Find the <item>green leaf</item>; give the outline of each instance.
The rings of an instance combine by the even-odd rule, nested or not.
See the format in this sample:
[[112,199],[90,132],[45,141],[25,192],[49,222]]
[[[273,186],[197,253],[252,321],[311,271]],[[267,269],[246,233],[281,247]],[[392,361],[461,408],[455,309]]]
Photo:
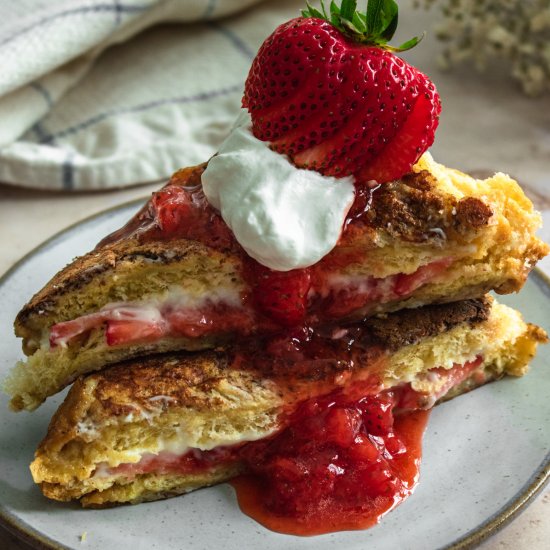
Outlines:
[[355,0],[343,0],[341,5],[340,14],[342,18],[352,22],[355,11],[356,13],[357,1]]
[[388,45],[396,30],[398,23],[398,5],[396,0],[367,0],[366,12],[357,11],[357,0],[341,0],[341,7],[335,0],[331,0],[328,11],[324,4],[324,0],[320,0],[320,10],[311,6],[308,0],[306,0],[307,9],[302,10],[302,16],[319,18],[330,22],[336,28],[358,43],[374,45],[395,52],[405,51],[413,47],[421,41],[424,35],[412,38],[397,47]]
[[339,15],[340,17],[340,9],[339,7],[334,0],[332,0],[330,5],[330,9],[331,15],[330,21],[335,27],[340,28],[341,28]]
[[359,12],[355,12],[353,16],[352,22],[355,27],[357,28],[361,35],[366,33],[366,26],[364,21]]
[[363,33],[350,21],[341,17],[340,18],[340,24],[345,28],[355,35],[359,35]]
[[384,0],[368,0],[366,17],[367,33],[370,35],[378,35],[380,27],[380,13]]
[[397,26],[398,12],[398,4],[393,0],[384,0],[380,12],[380,22],[381,20],[380,36],[389,41],[395,32]]
[[324,16],[320,11],[313,7],[307,2],[306,3],[308,9],[306,10],[302,10],[301,12],[303,17],[314,17],[322,19],[324,19]]
[[396,12],[393,18],[389,23],[381,34],[381,37],[385,40],[383,41],[388,42],[393,36],[395,32],[398,25],[398,13]]
[[413,38],[405,42],[399,46],[397,47],[391,47],[387,46],[387,47],[390,51],[401,52],[408,50],[414,47],[424,38],[426,33],[424,31],[421,35]]

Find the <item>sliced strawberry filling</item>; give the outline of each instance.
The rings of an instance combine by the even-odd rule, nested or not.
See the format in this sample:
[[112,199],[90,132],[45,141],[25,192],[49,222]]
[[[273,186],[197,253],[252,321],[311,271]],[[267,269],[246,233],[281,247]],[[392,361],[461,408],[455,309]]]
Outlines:
[[87,332],[106,323],[121,326],[128,325],[140,330],[142,334],[145,332],[162,334],[164,330],[164,322],[161,314],[156,308],[144,306],[134,306],[130,304],[112,304],[103,308],[98,312],[86,315],[73,320],[56,324],[51,327],[50,334],[50,346],[66,345],[68,341],[79,335]]
[[50,333],[50,346],[66,345],[71,339],[105,325],[106,342],[110,346],[139,342],[150,342],[169,337],[180,337],[195,338],[214,333],[232,332],[247,333],[252,325],[252,313],[246,308],[221,302],[213,304],[207,301],[199,308],[175,307],[168,302],[159,306],[112,304],[95,313],[83,316],[71,321],[63,322],[52,326]]
[[238,464],[245,473],[233,481],[241,508],[244,512],[271,529],[289,534],[310,535],[349,529],[362,529],[377,523],[382,516],[401,502],[412,492],[418,480],[422,435],[428,418],[426,408],[431,406],[450,389],[472,375],[483,359],[478,357],[463,365],[454,365],[452,369],[434,368],[425,375],[443,381],[436,393],[426,401],[426,394],[415,392],[408,383],[381,392],[375,387],[359,396],[354,387],[304,401],[294,411],[281,417],[284,427],[274,435],[260,440],[202,451],[194,448],[180,455],[164,451],[156,455],[148,453],[136,464],[123,464],[112,469],[101,463],[95,474],[99,476],[123,476],[130,479],[137,475],[150,473],[165,474],[188,474],[208,471],[226,464]]
[[412,409],[421,408],[425,409],[433,406],[437,400],[445,396],[452,388],[457,386],[470,377],[483,361],[482,356],[478,356],[473,360],[465,363],[461,365],[456,363],[449,369],[441,367],[431,369],[425,374],[418,378],[438,383],[438,390],[429,394],[413,390],[410,384],[406,385],[401,394],[399,404],[399,408]]
[[[229,304],[207,300],[198,307],[180,306],[169,301],[157,305],[114,303],[106,306],[96,313],[85,315],[73,320],[56,324],[51,327],[49,340],[52,347],[68,344],[73,338],[105,325],[107,344],[111,346],[139,342],[152,342],[168,337],[198,338],[205,335],[229,332],[246,335],[266,328],[273,331],[272,320],[284,326],[297,326],[305,314],[303,301],[310,284],[310,276],[303,277],[304,269],[286,273],[274,272],[262,267],[261,274],[264,287],[269,281],[269,290],[261,293],[254,301],[254,309],[269,312],[268,318],[264,318],[247,305],[247,300],[243,299],[243,304]],[[342,318],[375,303],[383,303],[408,296],[420,287],[440,276],[452,262],[450,257],[420,267],[416,272],[407,275],[399,274],[381,279],[367,277],[358,282],[348,280],[344,278],[327,283],[318,281],[323,288],[310,287],[308,316],[312,321],[320,317],[328,320]]]
[[444,273],[453,262],[453,258],[443,258],[443,259],[435,261],[421,267],[416,271],[410,274],[401,274],[396,276],[394,291],[398,297],[405,297],[410,295],[416,290],[422,286],[432,281]]
[[420,287],[435,280],[442,275],[453,262],[453,258],[443,258],[420,267],[414,272],[410,274],[398,274],[383,278],[367,277],[350,283],[343,279],[328,279],[330,285],[328,291],[322,288],[326,285],[321,280],[317,283],[320,288],[320,302],[317,306],[320,316],[327,319],[332,318],[342,318],[375,303],[386,303],[409,296]]
[[103,476],[123,475],[132,478],[138,475],[154,472],[158,474],[189,473],[198,473],[237,459],[240,446],[219,447],[209,451],[201,451],[196,448],[182,454],[164,451],[157,455],[150,453],[144,454],[138,463],[125,463],[113,468],[100,466],[94,475]]

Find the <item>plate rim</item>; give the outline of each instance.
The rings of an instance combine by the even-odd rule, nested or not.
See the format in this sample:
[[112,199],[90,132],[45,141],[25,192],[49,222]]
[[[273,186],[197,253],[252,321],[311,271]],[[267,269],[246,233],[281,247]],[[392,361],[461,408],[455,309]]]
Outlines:
[[[527,506],[542,490],[550,480],[550,451],[522,488],[498,510],[484,521],[462,536],[439,550],[464,550],[475,547],[499,531],[525,510]],[[71,550],[71,547],[64,545],[45,535],[6,509],[4,505],[0,503],[0,525],[19,539],[37,549],[52,550]],[[0,276],[0,287],[29,259],[57,239],[81,225],[92,221],[109,213],[144,203],[148,195],[118,204],[85,217],[67,226],[54,234],[27,252]],[[536,266],[531,273],[539,288],[545,288],[550,296],[550,277]]]

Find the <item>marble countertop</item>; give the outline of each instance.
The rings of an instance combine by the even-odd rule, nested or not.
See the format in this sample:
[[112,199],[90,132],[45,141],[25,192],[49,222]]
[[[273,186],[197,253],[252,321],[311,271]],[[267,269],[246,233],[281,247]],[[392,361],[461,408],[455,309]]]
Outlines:
[[[0,234],[2,238],[2,247],[0,255],[0,274],[5,272],[19,259],[49,237],[71,224],[100,211],[133,199],[146,196],[159,185],[151,185],[111,192],[79,194],[39,192],[14,188],[0,185]],[[541,550],[548,547],[550,536],[550,524],[548,520],[550,509],[550,488],[546,487],[527,509],[503,529],[480,546],[482,550],[512,549],[517,550]],[[29,550],[29,546],[0,527],[0,548],[8,550]],[[546,268],[545,272],[550,273],[550,269]]]

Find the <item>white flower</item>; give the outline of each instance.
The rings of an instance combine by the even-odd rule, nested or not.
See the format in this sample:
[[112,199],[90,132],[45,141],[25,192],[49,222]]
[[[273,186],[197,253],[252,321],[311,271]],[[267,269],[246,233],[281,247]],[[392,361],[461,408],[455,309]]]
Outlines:
[[525,93],[529,95],[537,95],[550,92],[550,0],[415,0],[416,7],[437,5],[441,11],[443,20],[435,29],[437,38],[446,41],[446,46],[438,58],[439,65],[448,68],[466,61],[472,61],[478,70],[482,71],[496,59],[504,61],[509,65],[512,77],[519,81]]

